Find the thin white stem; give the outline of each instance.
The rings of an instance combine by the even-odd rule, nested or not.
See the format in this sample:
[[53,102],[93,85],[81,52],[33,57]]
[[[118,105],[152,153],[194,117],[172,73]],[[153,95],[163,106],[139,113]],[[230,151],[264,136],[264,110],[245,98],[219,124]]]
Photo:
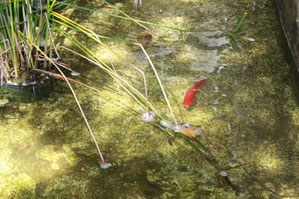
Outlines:
[[159,84],[161,88],[163,94],[168,106],[171,113],[173,117],[175,123],[178,127],[178,124],[176,120],[175,116],[173,112],[170,104],[166,94],[164,90],[163,86],[156,70],[150,58],[144,48],[140,43],[136,43],[134,44],[140,46],[140,47],[144,53],[149,62],[152,67],[153,70],[155,74]]
[[[0,63],[1,79],[1,86],[3,86],[3,76],[5,79],[7,83],[8,80],[8,76],[9,78],[8,72],[7,72],[10,68],[7,61],[7,54],[9,50],[10,50],[9,45],[8,39],[4,39],[4,37],[2,33],[0,33],[0,35],[2,38],[3,43],[4,51],[2,51],[2,47],[0,47]],[[8,45],[8,47],[7,48],[6,41]]]
[[37,46],[35,46],[44,56],[46,58],[52,63],[64,78],[68,85],[72,93],[80,111],[82,116],[91,135],[98,151],[100,157],[102,161],[102,162],[106,162],[105,161],[102,154],[97,142],[89,124],[84,112],[75,93],[75,92],[72,87],[68,79],[57,65]]
[[3,78],[4,74],[2,73],[4,73],[4,69],[6,69],[4,65],[4,62],[2,56],[1,47],[0,49],[0,77],[1,75],[0,79],[1,77],[0,83],[2,87],[3,85]]
[[[61,48],[65,49],[79,56],[80,56],[85,59],[98,66],[109,74],[114,78],[116,78],[120,80],[126,84],[126,85],[132,89],[141,97],[146,101],[146,98],[136,89],[129,83],[118,75],[112,72],[105,67],[98,63],[83,55],[78,53],[77,52],[70,49],[66,47],[62,46],[61,47]],[[152,104],[148,101],[148,103],[151,107],[153,111],[157,112],[157,111]]]
[[[28,13],[25,11],[23,12],[23,16],[27,23],[24,24],[24,28],[26,37],[30,39],[30,41],[33,41],[33,32],[32,32],[34,28],[32,28],[33,24],[30,20],[29,21],[29,16],[32,16],[32,12],[30,2],[27,0],[26,1],[26,2]],[[27,59],[25,60],[28,60],[27,63],[29,67],[31,64],[29,60],[31,60],[32,53],[31,53],[33,48],[31,43],[27,43],[27,50],[25,47],[24,49]],[[29,23],[31,22],[31,24]]]
[[144,99],[146,98],[136,89],[125,80],[119,76],[119,75],[112,72],[105,67],[89,58],[70,49],[66,47],[62,46],[60,47],[63,48],[79,56],[80,56],[85,59],[98,66],[102,69],[104,70],[114,78],[120,79],[122,81],[127,85],[129,86]]
[[[58,58],[48,58],[50,59],[56,64],[59,66],[60,66],[67,70],[71,72],[73,72],[73,70],[66,64],[58,61]],[[48,61],[48,59],[43,57],[40,57],[36,60],[43,61]]]
[[95,37],[103,46],[114,54],[119,57],[125,61],[136,70],[141,73],[142,77],[143,76],[144,85],[145,93],[146,107],[147,113],[149,109],[148,106],[148,95],[147,86],[145,74],[144,72],[134,65],[127,60],[116,53],[109,48],[105,46],[94,32],[88,29],[86,30],[88,31],[95,36]]
[[[79,53],[68,48],[64,46],[60,46],[60,47],[69,51],[81,57],[98,66],[109,74],[114,78],[123,82],[132,89],[141,97],[145,100],[147,99],[142,95],[142,94],[126,81],[120,77],[116,72],[116,74],[112,72],[105,67],[89,58]],[[148,101],[147,103],[150,105],[152,110],[158,115],[162,118],[155,107]],[[169,135],[173,136],[173,134],[169,132],[166,133],[171,134]],[[176,121],[174,117],[175,123]],[[176,124],[177,126],[177,123]]]
[[137,67],[129,62],[126,62],[136,70],[141,73],[142,77],[143,76],[144,85],[145,93],[146,107],[147,113],[149,109],[148,104],[149,106],[148,96],[147,83],[145,73],[142,71]]
[[[148,111],[148,107],[146,107],[130,92],[132,91],[130,91],[117,79],[116,78],[117,83],[132,97],[141,107],[146,108],[147,108],[147,112]],[[110,62],[112,67],[113,67],[113,69],[117,75],[119,75],[116,71],[114,66],[112,62]]]
[[[45,15],[48,28],[51,41],[55,52],[59,60],[60,59],[61,59],[58,53],[55,45],[54,42],[52,34],[49,23],[48,18],[46,12]],[[41,6],[42,8],[42,3]]]
[[[135,70],[139,71],[142,75],[144,80],[145,94],[145,99],[147,107],[147,112],[148,110],[148,105],[150,104],[148,100],[147,86],[146,82],[146,78],[144,72],[142,71],[138,68],[132,64],[127,60],[116,53],[107,46],[101,42],[101,41],[96,34],[92,31],[82,26],[79,27],[81,27],[88,32],[90,32],[100,44],[110,51],[115,55],[121,58],[121,59],[127,63],[131,66],[135,68]],[[135,89],[138,94],[143,97],[143,95],[142,95]],[[100,65],[96,64],[97,63],[90,60],[92,62],[99,66]],[[72,25],[77,23],[74,22],[70,23],[72,24]],[[106,2],[108,4],[112,6],[114,5],[112,5]],[[81,56],[84,56],[82,55],[78,54]],[[133,89],[135,88],[131,86]],[[133,20],[137,23],[134,19]],[[147,29],[146,26],[145,28]],[[104,68],[103,65],[102,67]],[[56,14],[58,14],[57,12]],[[89,35],[88,33],[87,35]],[[118,78],[120,78],[119,76]]]

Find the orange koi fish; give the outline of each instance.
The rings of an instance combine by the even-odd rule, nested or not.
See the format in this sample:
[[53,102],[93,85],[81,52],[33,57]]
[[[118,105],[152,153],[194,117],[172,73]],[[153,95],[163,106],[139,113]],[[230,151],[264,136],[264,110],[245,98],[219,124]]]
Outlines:
[[196,83],[193,87],[188,90],[185,96],[183,103],[184,108],[188,108],[193,101],[195,97],[195,95],[198,90],[197,88],[201,86],[204,82],[205,84],[206,78],[204,77],[203,79]]
[[201,134],[201,129],[202,128],[198,127],[185,123],[183,123],[179,125],[180,132],[189,137],[190,138],[195,138],[196,136]]

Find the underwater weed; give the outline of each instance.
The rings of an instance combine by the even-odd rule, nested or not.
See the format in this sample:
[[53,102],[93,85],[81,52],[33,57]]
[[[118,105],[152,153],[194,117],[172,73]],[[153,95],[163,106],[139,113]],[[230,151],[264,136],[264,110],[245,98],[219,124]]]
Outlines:
[[237,24],[234,29],[233,29],[231,33],[226,33],[226,35],[232,38],[237,38],[253,42],[254,41],[256,41],[252,38],[248,37],[238,34],[237,33],[239,29],[243,23],[247,15],[246,11],[242,16],[241,18],[237,16]]

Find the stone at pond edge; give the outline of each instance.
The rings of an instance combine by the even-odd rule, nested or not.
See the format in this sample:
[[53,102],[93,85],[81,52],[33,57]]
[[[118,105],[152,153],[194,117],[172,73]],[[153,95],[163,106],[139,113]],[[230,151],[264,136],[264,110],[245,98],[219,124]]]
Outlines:
[[[156,113],[153,111],[147,111],[149,112],[144,112],[141,117],[141,121],[142,120],[146,122],[152,122],[156,116]],[[157,111],[158,114],[161,114],[160,111]]]
[[285,36],[287,40],[288,46],[290,48],[292,57],[294,62],[297,69],[297,73],[299,73],[299,21],[299,4],[298,0],[286,0],[282,1],[280,0],[276,0],[275,2],[277,6],[279,13],[282,26]]
[[219,174],[219,175],[224,177],[227,176],[228,176],[228,172],[224,171],[220,171]]
[[0,107],[4,107],[9,101],[8,99],[0,99]]
[[101,159],[99,156],[98,163],[102,169],[107,169],[112,166],[112,164],[107,162],[109,161],[107,160]]
[[75,77],[80,76],[80,73],[73,71],[72,70],[71,75]]
[[100,167],[103,169],[107,169],[113,165],[110,163],[100,163]]

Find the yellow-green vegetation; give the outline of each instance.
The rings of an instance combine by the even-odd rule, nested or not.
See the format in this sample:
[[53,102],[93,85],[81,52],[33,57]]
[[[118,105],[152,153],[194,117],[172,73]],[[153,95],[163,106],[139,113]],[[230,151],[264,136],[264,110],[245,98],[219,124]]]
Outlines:
[[[282,36],[279,31],[279,25],[271,1],[256,1],[253,8],[252,0],[175,0],[144,0],[143,7],[134,10],[131,2],[117,1],[113,2],[118,8],[126,12],[132,17],[143,20],[194,31],[196,33],[184,33],[163,28],[153,28],[153,44],[146,48],[160,76],[178,121],[202,126],[203,134],[197,138],[216,158],[216,164],[208,162],[205,157],[179,136],[175,138],[173,145],[168,144],[167,135],[161,129],[141,121],[140,117],[144,110],[107,74],[87,61],[66,51],[62,52],[63,61],[83,75],[77,79],[100,90],[96,92],[78,85],[73,85],[105,158],[111,163],[112,167],[106,170],[101,169],[97,163],[98,155],[96,149],[70,91],[64,81],[57,83],[56,91],[47,99],[30,104],[11,102],[5,107],[1,108],[0,138],[0,198],[177,198],[275,198],[279,196],[294,196],[298,181],[297,167],[298,141],[297,137],[299,112],[297,93],[289,68],[280,45]],[[134,23],[75,8],[65,8],[60,13],[99,34],[135,42],[137,34],[145,30]],[[148,84],[149,100],[168,120],[172,119],[153,72],[142,51],[132,45],[108,40],[100,40],[113,50],[129,60],[145,72]],[[71,30],[72,35],[102,58],[108,64],[113,63],[118,73],[144,93],[142,76],[119,58],[106,51],[90,38]],[[201,75],[207,76],[207,81],[200,89],[190,109],[184,109],[182,105],[185,94]],[[247,11],[247,16],[237,33],[253,38],[255,42],[234,38],[225,38],[225,33],[232,31],[236,25],[238,16],[242,16]],[[76,5],[117,14],[113,8],[104,5],[100,0],[88,1],[78,1]],[[235,197],[235,192],[220,175],[215,165],[227,172],[232,183],[239,186],[239,195]],[[56,43],[75,49],[69,41],[56,34]]]

